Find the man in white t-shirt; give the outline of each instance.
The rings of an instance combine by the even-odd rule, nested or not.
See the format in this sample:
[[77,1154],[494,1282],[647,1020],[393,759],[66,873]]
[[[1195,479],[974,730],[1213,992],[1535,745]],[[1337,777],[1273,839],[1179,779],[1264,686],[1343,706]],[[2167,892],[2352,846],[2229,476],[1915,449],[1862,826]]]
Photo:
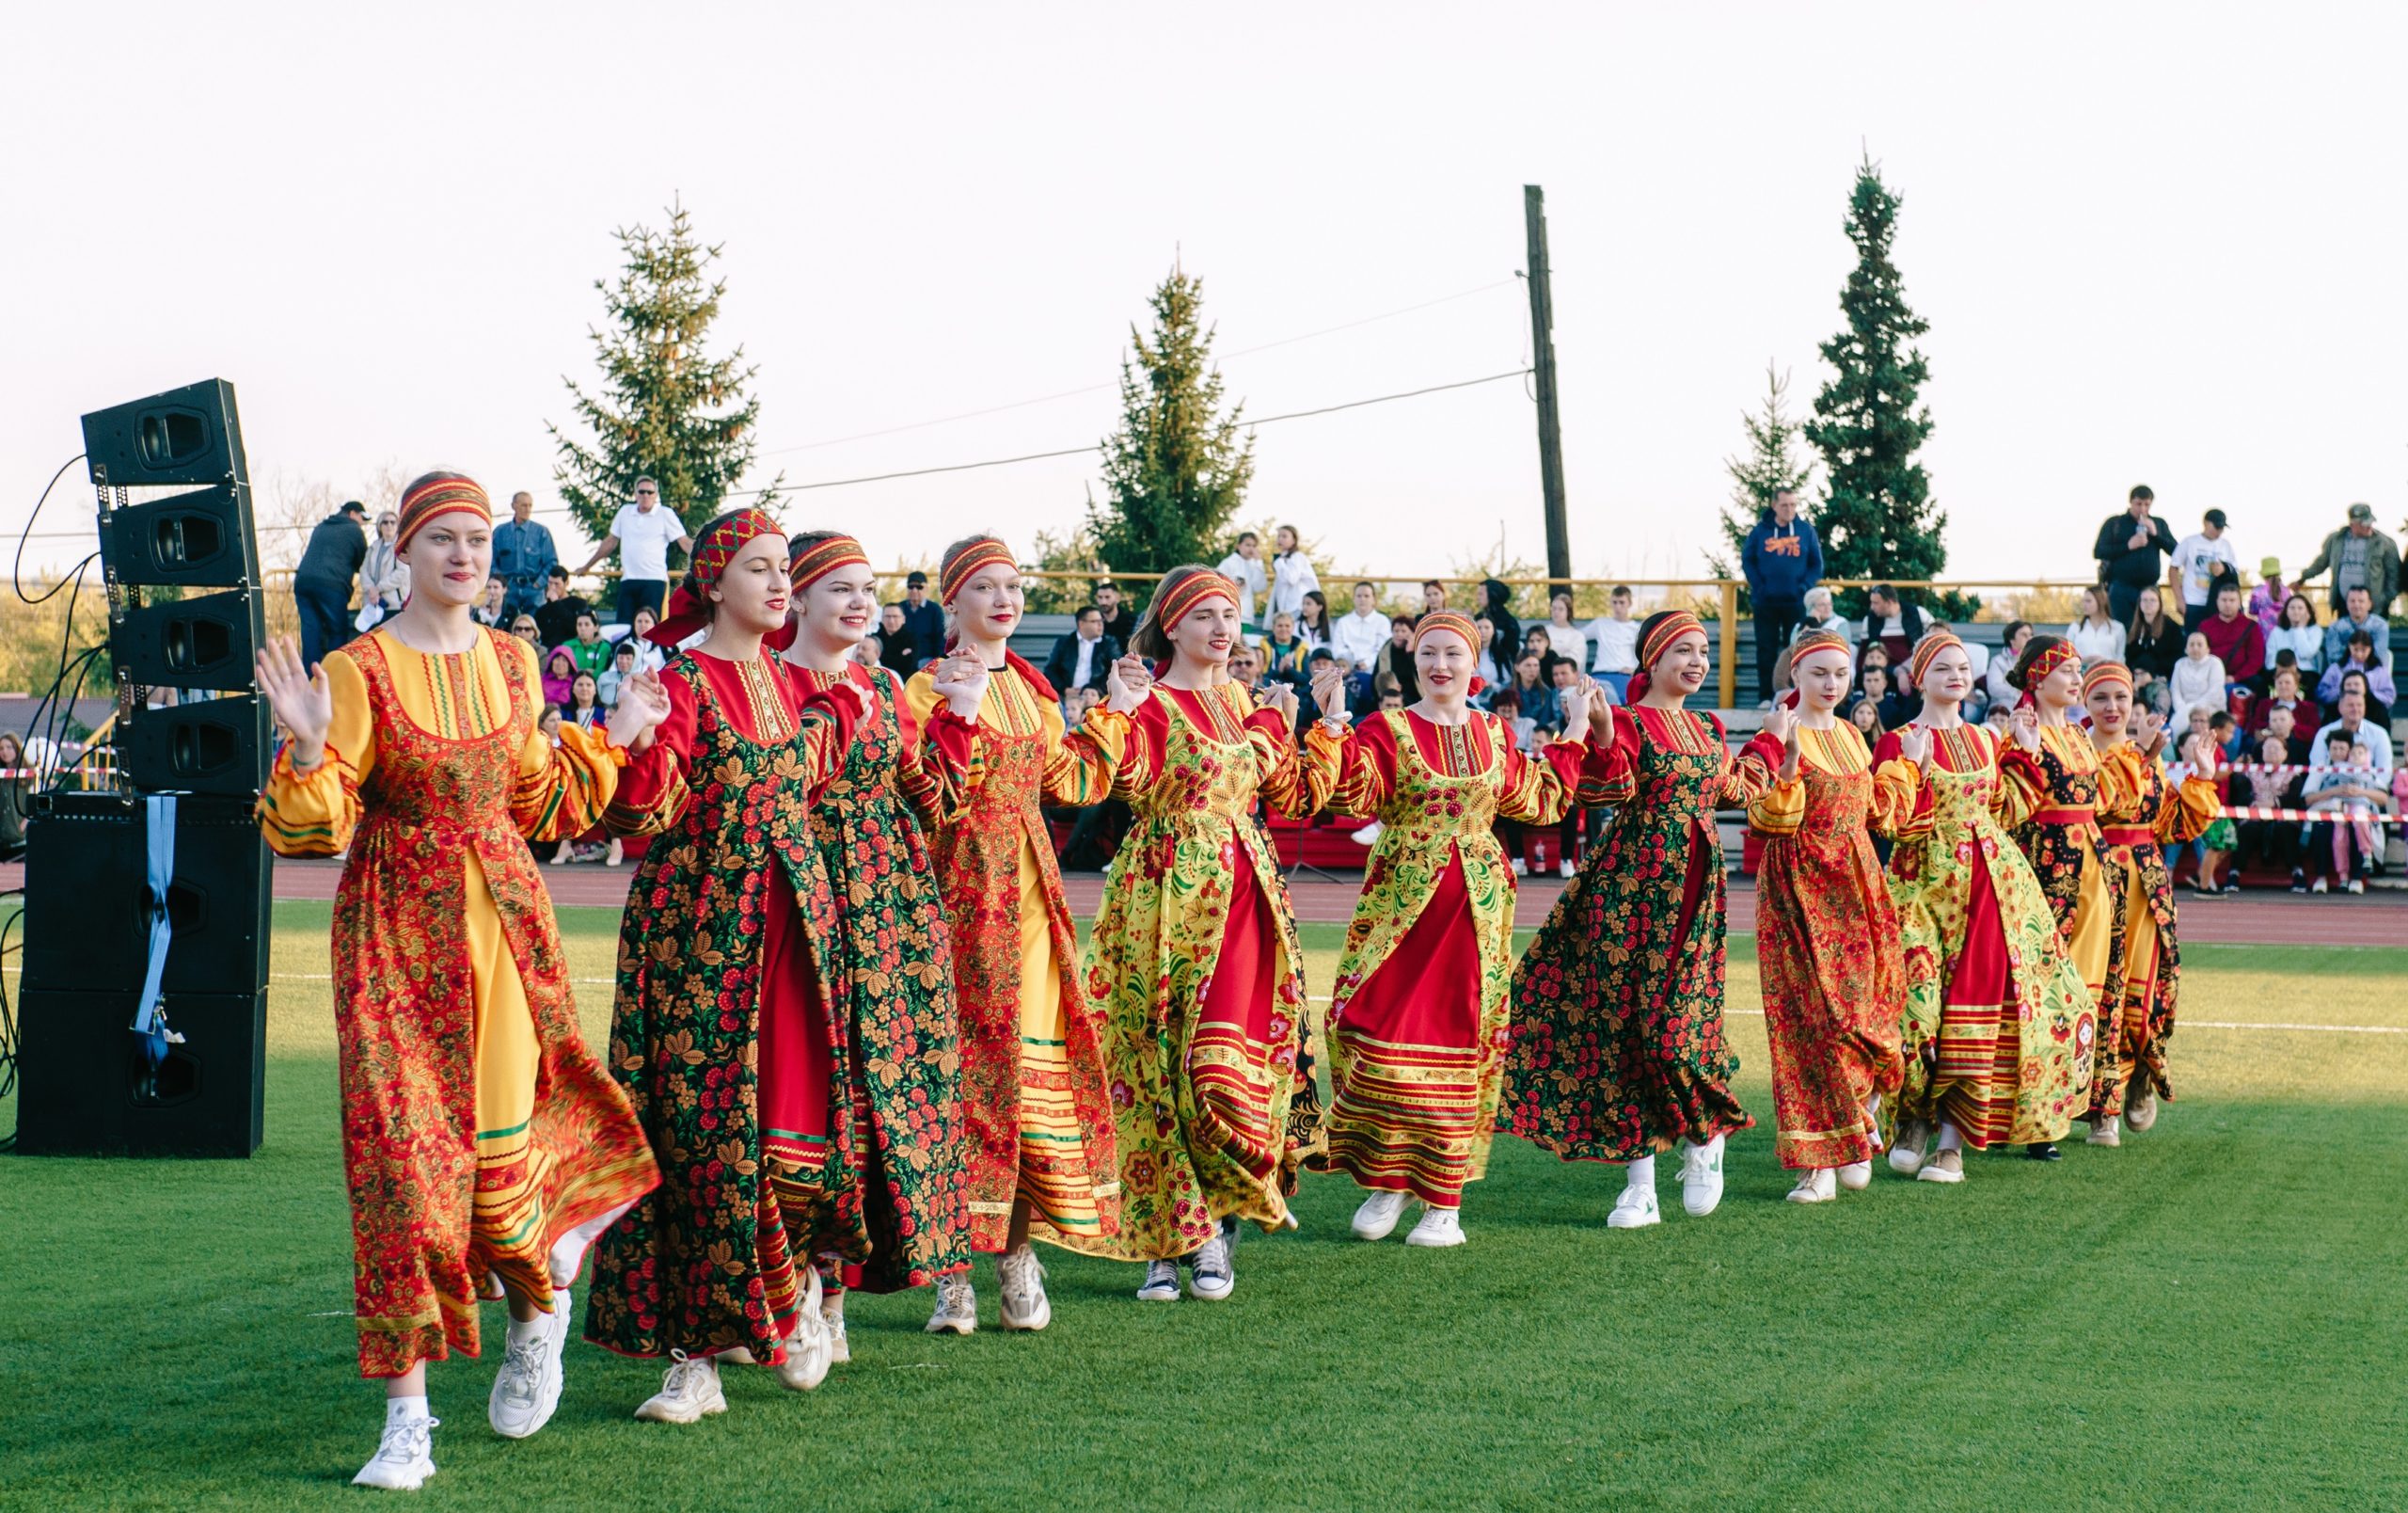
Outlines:
[[690,552],[693,541],[674,514],[661,504],[656,480],[646,477],[636,480],[633,503],[621,507],[609,533],[578,573],[587,573],[614,549],[621,555],[621,576],[614,610],[620,622],[631,624],[638,609],[651,608],[657,620],[663,615],[669,586],[667,552],[670,544]]
[[1353,593],[1353,611],[1338,619],[1331,630],[1331,648],[1348,677],[1351,691],[1358,701],[1369,688],[1381,659],[1389,645],[1391,630],[1389,617],[1379,610],[1376,589],[1369,581],[1355,583]]
[[1268,590],[1269,581],[1261,557],[1259,539],[1255,533],[1247,530],[1238,536],[1233,552],[1220,562],[1218,571],[1238,586],[1242,593],[1241,618],[1249,632],[1259,628],[1258,604]]
[[2211,613],[2214,581],[2222,576],[2240,581],[2240,565],[2236,550],[2226,534],[2226,516],[2220,508],[2205,511],[2202,530],[2181,540],[2175,549],[2172,560],[2182,575],[2185,632],[2197,628]]

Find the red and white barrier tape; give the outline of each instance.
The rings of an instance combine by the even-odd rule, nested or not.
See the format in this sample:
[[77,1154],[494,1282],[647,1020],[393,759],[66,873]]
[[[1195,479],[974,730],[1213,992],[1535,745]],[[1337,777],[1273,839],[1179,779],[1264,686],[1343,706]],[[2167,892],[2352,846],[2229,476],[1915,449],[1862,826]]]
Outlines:
[[2356,814],[2335,810],[2312,810],[2280,807],[2254,806],[2227,806],[2218,810],[2218,818],[2244,820],[2362,822],[2380,824],[2408,823],[2408,816],[2375,813]]

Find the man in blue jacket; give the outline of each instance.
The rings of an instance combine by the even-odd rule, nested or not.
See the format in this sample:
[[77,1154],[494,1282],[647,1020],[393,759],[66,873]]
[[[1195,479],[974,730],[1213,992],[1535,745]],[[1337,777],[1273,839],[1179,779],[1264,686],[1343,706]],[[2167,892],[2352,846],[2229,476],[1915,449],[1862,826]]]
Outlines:
[[1780,491],[1745,540],[1742,565],[1754,611],[1760,700],[1768,708],[1773,696],[1775,671],[1790,639],[1802,620],[1804,594],[1817,585],[1824,568],[1823,552],[1812,523],[1799,517],[1797,492],[1786,489]]
[[496,527],[492,534],[491,575],[506,585],[502,611],[506,623],[520,614],[533,615],[546,602],[547,581],[551,569],[560,563],[555,544],[547,527],[532,519],[534,505],[531,493],[519,490],[511,500],[512,518]]

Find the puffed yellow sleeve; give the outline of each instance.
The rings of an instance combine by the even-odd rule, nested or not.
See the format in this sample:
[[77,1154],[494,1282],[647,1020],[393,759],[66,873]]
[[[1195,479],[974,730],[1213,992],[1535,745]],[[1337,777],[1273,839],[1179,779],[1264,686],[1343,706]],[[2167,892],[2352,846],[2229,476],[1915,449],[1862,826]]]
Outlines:
[[1042,790],[1046,800],[1060,806],[1082,807],[1100,803],[1109,796],[1115,772],[1120,763],[1129,727],[1127,717],[1099,705],[1088,710],[1078,732],[1069,730],[1058,701],[1041,701],[1040,715],[1047,741]]
[[1801,774],[1785,780],[1777,778],[1747,804],[1748,824],[1760,836],[1768,838],[1783,838],[1795,836],[1803,825],[1807,805],[1807,786]]
[[[564,721],[560,727],[558,746],[534,724],[518,753],[510,804],[514,824],[529,841],[549,841],[582,835],[599,824],[612,799],[627,753],[610,744],[604,730],[581,727]],[[515,638],[499,638],[496,644],[506,653],[524,660],[526,687],[540,686],[535,650]]]
[[1335,728],[1317,719],[1306,727],[1301,772],[1313,812],[1330,808],[1348,816],[1376,817],[1387,801],[1392,787],[1386,766],[1377,759],[1365,726]]
[[278,755],[254,809],[266,843],[277,854],[290,856],[334,855],[349,848],[360,813],[359,790],[375,765],[375,713],[370,704],[365,679],[351,656],[338,649],[320,662],[329,684],[332,716],[322,758],[307,772],[294,769],[291,743]]
[[2168,794],[2154,820],[2154,832],[2162,843],[2187,842],[2203,835],[2224,807],[2224,798],[2214,779],[2193,772]]

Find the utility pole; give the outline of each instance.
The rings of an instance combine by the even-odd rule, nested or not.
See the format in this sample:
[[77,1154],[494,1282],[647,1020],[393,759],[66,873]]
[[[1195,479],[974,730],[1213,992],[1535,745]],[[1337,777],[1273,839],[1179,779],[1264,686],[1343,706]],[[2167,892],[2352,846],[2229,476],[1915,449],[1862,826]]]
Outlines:
[[1542,475],[1548,575],[1557,584],[1568,581],[1572,574],[1560,447],[1556,369],[1552,337],[1552,308],[1543,187],[1530,183],[1525,186],[1526,233],[1540,458]]

